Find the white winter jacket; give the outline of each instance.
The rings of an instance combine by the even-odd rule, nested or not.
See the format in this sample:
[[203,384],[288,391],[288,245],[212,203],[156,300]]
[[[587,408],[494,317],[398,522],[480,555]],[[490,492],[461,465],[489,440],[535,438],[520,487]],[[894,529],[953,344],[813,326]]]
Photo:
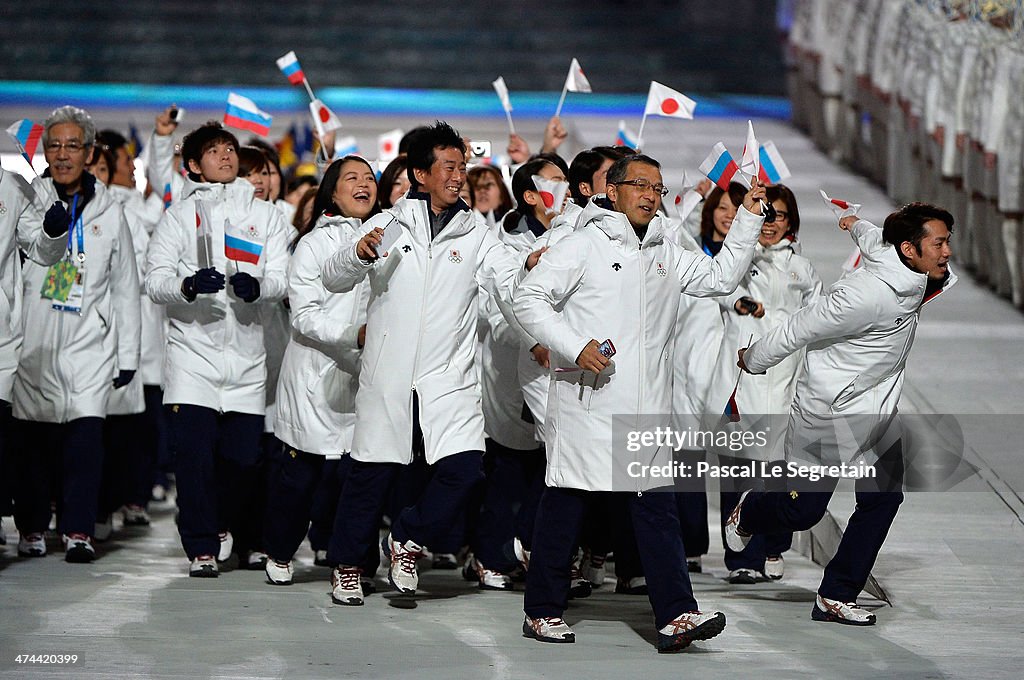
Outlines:
[[48,206],[43,206],[42,200],[21,176],[0,168],[0,400],[11,402],[11,391],[22,345],[23,327],[22,311],[23,299],[22,267],[18,249],[24,251],[29,259],[46,266],[57,262],[66,250],[66,236],[51,238],[42,230],[43,216]]
[[[139,365],[140,335],[139,283],[130,230],[120,207],[98,181],[94,196],[86,205],[81,216],[85,263],[83,307],[80,313],[53,310],[52,301],[39,295],[49,268],[33,262],[26,262],[24,273],[24,342],[13,390],[13,415],[20,419],[61,424],[82,417],[105,417],[113,379],[120,370],[137,370]],[[37,192],[50,206],[57,197],[51,178],[39,178],[34,183]],[[71,241],[75,257],[79,254],[75,232],[72,227]]]
[[[286,295],[288,254],[287,227],[279,211],[266,201],[255,200],[253,186],[242,178],[228,184],[186,182],[182,200],[169,208],[151,238],[147,259],[146,291],[154,302],[165,305],[169,322],[165,371],[164,404],[188,403],[224,412],[264,414],[266,373],[264,339],[259,305],[277,303]],[[196,217],[197,201],[202,201],[209,214],[212,230],[212,265],[227,278],[240,269],[259,279],[260,297],[251,304],[236,298],[229,282],[216,294],[199,294],[194,302],[187,301],[181,290],[183,280],[200,269],[197,254]],[[257,264],[229,262],[224,258],[224,221],[247,226],[253,238],[262,241],[263,249]]]
[[[623,214],[606,209],[603,197],[595,197],[584,211],[579,228],[548,251],[516,290],[513,307],[519,323],[552,352],[552,369],[547,408],[547,485],[588,490],[613,490],[614,467],[625,468],[625,462],[613,439],[613,420],[637,423],[641,414],[660,414],[665,422],[671,414],[674,334],[680,290],[699,296],[731,293],[747,270],[763,218],[741,208],[721,253],[715,259],[683,249],[664,237],[664,221],[660,215],[653,218],[642,243]],[[589,341],[611,339],[617,349],[612,365],[599,376],[580,370],[574,362]],[[646,484],[636,480],[639,489]]]
[[[865,265],[831,285],[826,295],[802,309],[750,346],[743,358],[751,373],[763,372],[803,347],[807,348],[792,407],[786,439],[786,460],[820,465],[819,455],[831,464],[860,460],[871,465],[884,450],[874,451],[877,444],[888,446],[898,435],[893,426],[903,384],[905,364],[913,342],[928,280],[926,275],[911,270],[900,261],[893,246],[881,246],[881,229],[862,219],[851,228],[851,235],[864,253]],[[940,293],[956,283],[956,277],[951,271]]]
[[275,435],[289,446],[310,453],[325,455],[338,455],[350,451],[355,421],[355,397],[358,384],[359,359],[358,328],[365,322],[369,287],[364,281],[347,293],[336,294],[328,291],[321,280],[321,269],[326,259],[365,234],[360,219],[324,215],[315,228],[300,240],[291,258],[288,281],[292,334],[285,351],[277,387]]
[[413,192],[364,225],[367,231],[396,220],[404,233],[387,256],[367,265],[357,257],[354,242],[339,250],[325,263],[322,274],[325,287],[334,292],[347,292],[369,275],[370,290],[365,345],[362,352],[352,456],[359,461],[411,463],[412,401],[416,393],[427,461],[430,465],[449,455],[484,448],[484,434],[480,387],[475,366],[479,284],[491,293],[509,297],[523,265],[461,201],[461,209],[432,241],[430,237],[430,205]]

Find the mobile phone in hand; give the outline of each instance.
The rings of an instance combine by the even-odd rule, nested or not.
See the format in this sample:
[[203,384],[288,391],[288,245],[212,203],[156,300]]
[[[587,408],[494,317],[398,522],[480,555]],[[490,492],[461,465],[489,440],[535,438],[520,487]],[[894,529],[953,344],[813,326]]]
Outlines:
[[611,340],[607,339],[599,344],[597,348],[599,352],[605,357],[610,359],[612,357],[616,354],[616,350]]
[[748,314],[752,314],[757,311],[758,303],[751,298],[747,297],[741,297],[738,301],[741,308]]

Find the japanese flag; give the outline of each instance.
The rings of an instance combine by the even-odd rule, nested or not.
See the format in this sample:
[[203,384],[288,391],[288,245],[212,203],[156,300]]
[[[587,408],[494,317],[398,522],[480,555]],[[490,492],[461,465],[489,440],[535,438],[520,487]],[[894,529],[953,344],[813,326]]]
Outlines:
[[692,119],[696,103],[681,93],[652,80],[644,114],[688,119]]
[[580,64],[576,58],[573,57],[564,87],[565,91],[574,92],[592,93],[591,86],[582,69]]
[[378,160],[386,163],[389,162],[398,156],[398,149],[400,141],[404,132],[400,129],[396,129],[378,136]]
[[339,118],[319,99],[315,99],[309,103],[310,112],[314,122],[318,135],[322,138],[327,133],[341,128],[342,124]]
[[492,84],[502,104],[503,108],[506,112],[511,112],[513,109],[510,101],[509,92],[503,77],[498,77]]
[[748,120],[748,128],[746,140],[739,167],[740,171],[748,176],[752,179],[759,174],[760,162],[759,154],[760,152],[760,147],[753,131],[752,122]]
[[821,197],[834,213],[838,220],[848,216],[856,216],[862,204],[855,204],[836,198],[830,198],[823,190],[819,189]]
[[556,215],[561,213],[565,202],[566,195],[569,189],[569,183],[564,181],[559,181],[546,179],[538,175],[533,175],[532,178],[543,203],[545,209],[545,213],[551,215]]

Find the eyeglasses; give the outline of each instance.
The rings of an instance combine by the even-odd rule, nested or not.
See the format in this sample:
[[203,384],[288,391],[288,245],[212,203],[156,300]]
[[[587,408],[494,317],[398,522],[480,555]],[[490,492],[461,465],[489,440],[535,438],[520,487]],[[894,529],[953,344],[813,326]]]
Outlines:
[[[781,221],[786,221],[789,217],[789,213],[785,211],[777,210],[775,212],[775,218],[770,221],[770,222]],[[769,221],[766,217],[766,222],[769,222]]]
[[641,192],[646,192],[647,190],[651,190],[663,197],[666,196],[669,190],[664,184],[652,184],[649,180],[641,178],[621,181],[612,183],[615,185],[630,185],[635,187]]
[[44,148],[46,152],[56,154],[62,149],[66,150],[69,154],[76,154],[81,153],[85,150],[86,146],[77,141],[71,141],[63,143],[56,141],[50,141]]

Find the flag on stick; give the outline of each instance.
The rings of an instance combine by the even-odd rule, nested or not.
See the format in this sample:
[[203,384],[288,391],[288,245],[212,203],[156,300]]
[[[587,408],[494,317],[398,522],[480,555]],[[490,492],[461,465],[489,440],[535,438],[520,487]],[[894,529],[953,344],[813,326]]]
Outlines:
[[773,141],[767,141],[760,147],[759,152],[760,167],[759,176],[762,181],[766,184],[776,184],[790,177],[792,175]]
[[327,133],[341,128],[342,124],[339,118],[319,99],[315,99],[309,103],[309,109],[318,134],[322,138]]
[[233,225],[225,218],[224,233],[225,257],[229,260],[257,265],[264,245],[255,239],[255,227],[247,228]]
[[272,122],[272,116],[260,110],[252,100],[232,92],[228,96],[227,106],[223,120],[226,125],[240,129],[250,131],[265,137],[269,132]]
[[592,89],[590,84],[582,69],[578,60],[574,57],[572,60],[556,111],[555,116],[559,117],[561,112],[567,92],[572,92],[591,93]]
[[693,119],[693,113],[697,103],[680,92],[652,80],[650,87],[644,114],[689,119]]
[[639,141],[637,134],[630,130],[626,125],[624,120],[620,120],[617,134],[614,145],[636,149]]
[[35,154],[42,136],[44,129],[42,125],[34,123],[28,119],[23,119],[16,122],[6,129],[21,154],[28,162],[31,168],[32,162],[32,158]]
[[404,132],[400,129],[396,129],[378,136],[378,160],[385,162],[389,162],[398,156],[398,148]]
[[838,220],[848,216],[856,216],[862,204],[850,203],[844,200],[829,197],[823,190],[819,189],[821,197],[834,213]]
[[515,130],[511,115],[513,108],[510,101],[509,92],[503,77],[499,76],[492,84],[495,90],[505,112],[507,120],[509,126],[510,134],[515,135]]
[[760,167],[759,158],[760,148],[753,131],[752,122],[748,120],[748,129],[739,169],[751,179],[758,176]]
[[305,80],[305,76],[296,55],[294,51],[291,51],[276,60],[277,65],[287,78],[292,85],[299,85]]
[[699,170],[724,191],[728,190],[729,182],[736,181],[749,185],[744,176],[739,171],[737,165],[722,142],[717,142],[708,156],[699,166]]

